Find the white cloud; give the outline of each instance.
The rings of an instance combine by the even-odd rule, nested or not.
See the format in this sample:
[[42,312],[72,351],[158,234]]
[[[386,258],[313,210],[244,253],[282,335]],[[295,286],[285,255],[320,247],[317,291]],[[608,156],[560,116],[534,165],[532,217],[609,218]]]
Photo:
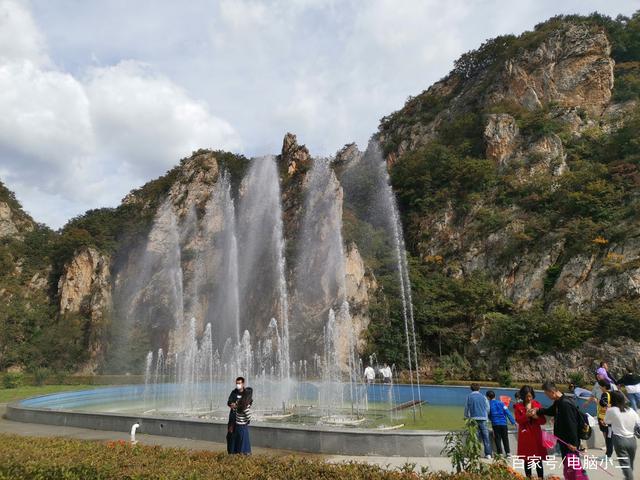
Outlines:
[[4,180],[36,219],[58,228],[68,219],[90,208],[116,204],[132,188],[163,173],[181,158],[202,147],[238,150],[241,146],[238,134],[228,122],[215,116],[204,102],[193,99],[186,91],[151,67],[135,61],[122,61],[110,66],[94,67],[78,78],[54,66],[50,60],[43,39],[24,4],[9,0],[0,0],[0,155]]
[[166,168],[176,163],[178,159],[201,147],[207,147],[237,150],[241,147],[238,135],[229,123],[212,115],[206,105],[190,98],[185,91],[166,78],[153,72],[147,65],[132,61],[125,61],[113,66],[91,69],[86,82],[93,124],[100,139],[100,143],[125,163],[128,168],[142,175],[149,175],[160,165]]
[[94,140],[89,115],[88,100],[81,84],[70,75],[57,71],[41,69],[29,60],[17,61],[0,64],[0,110],[4,113],[0,118],[0,143],[6,146],[10,144],[17,153],[39,159],[44,163],[56,163],[74,156],[87,154],[94,150]]
[[24,8],[24,4],[13,1],[0,1],[0,62],[29,60],[37,64],[48,63],[48,58],[45,52],[44,45],[44,38],[38,30],[28,10]]

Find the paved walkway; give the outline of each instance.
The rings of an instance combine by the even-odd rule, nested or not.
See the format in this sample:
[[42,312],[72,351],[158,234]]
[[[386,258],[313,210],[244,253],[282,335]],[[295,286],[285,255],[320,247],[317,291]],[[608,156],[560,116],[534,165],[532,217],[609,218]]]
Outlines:
[[[130,440],[129,433],[95,430],[71,427],[51,426],[10,421],[3,417],[7,406],[0,403],[0,433],[39,437],[58,437],[81,440],[103,441]],[[417,472],[425,467],[431,471],[444,470],[451,471],[451,464],[447,458],[439,457],[392,457],[370,456],[350,456],[309,454],[275,449],[261,448],[254,448],[253,453],[278,456],[293,455],[300,455],[311,458],[318,458],[333,463],[353,461],[373,464],[392,469],[399,468],[408,463],[415,464]],[[141,444],[198,450],[218,451],[222,452],[226,451],[226,444],[222,443],[152,435],[139,434],[135,437]],[[605,473],[601,470],[588,470],[589,478],[595,480],[623,479],[621,471],[610,464]],[[546,474],[563,476],[560,468],[553,470],[547,469]],[[601,456],[605,453],[600,450],[590,450],[587,455],[594,456]],[[640,461],[636,459],[636,469],[640,469]]]

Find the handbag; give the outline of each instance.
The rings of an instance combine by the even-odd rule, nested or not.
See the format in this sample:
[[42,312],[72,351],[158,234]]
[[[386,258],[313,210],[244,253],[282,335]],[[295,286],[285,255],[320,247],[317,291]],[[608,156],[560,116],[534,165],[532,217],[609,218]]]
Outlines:
[[542,441],[543,446],[547,449],[552,449],[550,448],[556,447],[555,446],[557,442],[557,437],[549,432],[542,429],[541,433]]

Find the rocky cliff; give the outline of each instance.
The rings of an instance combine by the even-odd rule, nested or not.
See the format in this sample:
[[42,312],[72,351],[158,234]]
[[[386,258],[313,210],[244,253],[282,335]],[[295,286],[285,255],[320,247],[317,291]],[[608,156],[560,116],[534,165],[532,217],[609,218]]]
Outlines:
[[[637,28],[638,19],[622,21],[623,26],[595,17],[557,17],[518,37],[500,37],[461,57],[449,75],[406,103],[403,109],[383,119],[377,137],[383,147],[401,203],[411,251],[430,275],[441,274],[463,282],[482,275],[508,303],[496,309],[517,319],[520,311],[534,310],[551,319],[566,307],[585,340],[598,333],[593,324],[606,321],[599,312],[618,304],[635,311],[628,319],[634,325],[640,322],[640,267],[638,202],[640,166],[631,146],[638,140],[634,131],[640,115],[637,96],[620,93],[623,84],[615,77],[618,71],[628,71],[627,63],[615,66],[621,50],[630,51],[616,28]],[[475,324],[474,342],[487,357],[498,354],[499,345],[491,345],[492,312],[487,311],[482,317],[468,320]],[[541,358],[541,367],[525,369],[530,379],[543,377],[549,370],[553,351]],[[536,351],[551,348],[540,333]],[[478,347],[461,347],[471,360]],[[619,327],[613,336],[636,335]],[[527,347],[508,346],[508,356]],[[515,376],[523,371],[521,364],[512,368]],[[535,324],[526,326],[534,331],[543,327]],[[635,365],[640,358],[631,357],[627,360]],[[533,339],[537,336],[524,335],[521,340]],[[567,331],[559,331],[558,337],[568,336]]]
[[111,292],[110,257],[91,247],[84,247],[77,251],[73,257],[64,267],[63,273],[58,282],[57,290],[59,299],[59,315],[79,314],[86,319],[83,327],[85,336],[84,340],[87,358],[79,371],[84,374],[95,374],[103,359],[109,311],[112,309]]
[[[515,379],[539,380],[551,371],[560,379],[564,366],[587,373],[596,358],[607,353],[615,365],[640,365],[640,357],[623,353],[640,339],[640,165],[638,158],[640,122],[640,17],[609,19],[596,14],[589,17],[557,17],[520,36],[499,36],[457,60],[451,73],[384,119],[365,152],[348,143],[326,165],[325,184],[313,186],[314,164],[309,150],[288,132],[276,161],[286,243],[286,263],[294,339],[311,338],[317,348],[327,312],[342,297],[348,300],[361,353],[404,364],[402,307],[385,223],[390,215],[381,213],[379,176],[373,175],[382,151],[400,207],[410,261],[416,324],[425,369],[440,368],[448,375],[495,377],[499,370],[509,370]],[[138,369],[150,347],[174,344],[170,334],[178,308],[196,318],[198,334],[213,317],[231,315],[228,286],[215,282],[216,272],[229,268],[230,225],[248,199],[245,184],[251,164],[244,156],[200,149],[167,173],[129,194],[118,208],[93,210],[71,221],[59,232],[52,232],[27,217],[11,193],[0,184],[0,322],[0,367],[44,364],[87,371]],[[273,288],[258,288],[239,302],[244,318],[277,316],[282,301]],[[246,284],[252,272],[260,285],[273,286],[275,273],[254,250],[251,264],[239,251]],[[300,264],[315,264],[319,288],[303,293],[295,289],[309,274]],[[233,235],[249,246],[254,221],[239,223]],[[316,222],[310,227],[304,213],[317,208]],[[338,250],[344,275],[334,268]],[[313,239],[318,239],[319,248],[303,249]]]

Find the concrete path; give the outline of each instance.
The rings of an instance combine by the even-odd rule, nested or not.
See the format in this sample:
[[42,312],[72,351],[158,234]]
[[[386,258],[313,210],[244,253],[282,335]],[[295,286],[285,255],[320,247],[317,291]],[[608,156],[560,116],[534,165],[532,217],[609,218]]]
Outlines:
[[[7,406],[0,403],[0,433],[39,437],[59,437],[79,440],[108,441],[122,440],[129,441],[129,433],[104,431],[70,427],[65,427],[15,422],[3,418]],[[396,469],[408,464],[415,464],[416,471],[420,471],[423,467],[431,471],[445,470],[451,471],[451,464],[447,458],[439,457],[392,457],[370,456],[348,456],[309,454],[275,449],[261,448],[254,448],[253,453],[278,456],[293,455],[299,455],[311,458],[323,459],[328,462],[336,463],[353,461],[378,465],[385,468]],[[202,441],[170,437],[139,434],[135,437],[141,444],[198,450],[218,451],[222,452],[226,451],[226,444],[217,442]],[[599,469],[587,471],[591,480],[623,479],[622,472],[613,465],[608,465],[606,473]],[[547,468],[545,474],[562,476],[561,468],[557,465],[556,469]],[[605,453],[598,449],[588,451],[590,457],[601,456]],[[640,461],[636,459],[636,469],[640,469]]]

